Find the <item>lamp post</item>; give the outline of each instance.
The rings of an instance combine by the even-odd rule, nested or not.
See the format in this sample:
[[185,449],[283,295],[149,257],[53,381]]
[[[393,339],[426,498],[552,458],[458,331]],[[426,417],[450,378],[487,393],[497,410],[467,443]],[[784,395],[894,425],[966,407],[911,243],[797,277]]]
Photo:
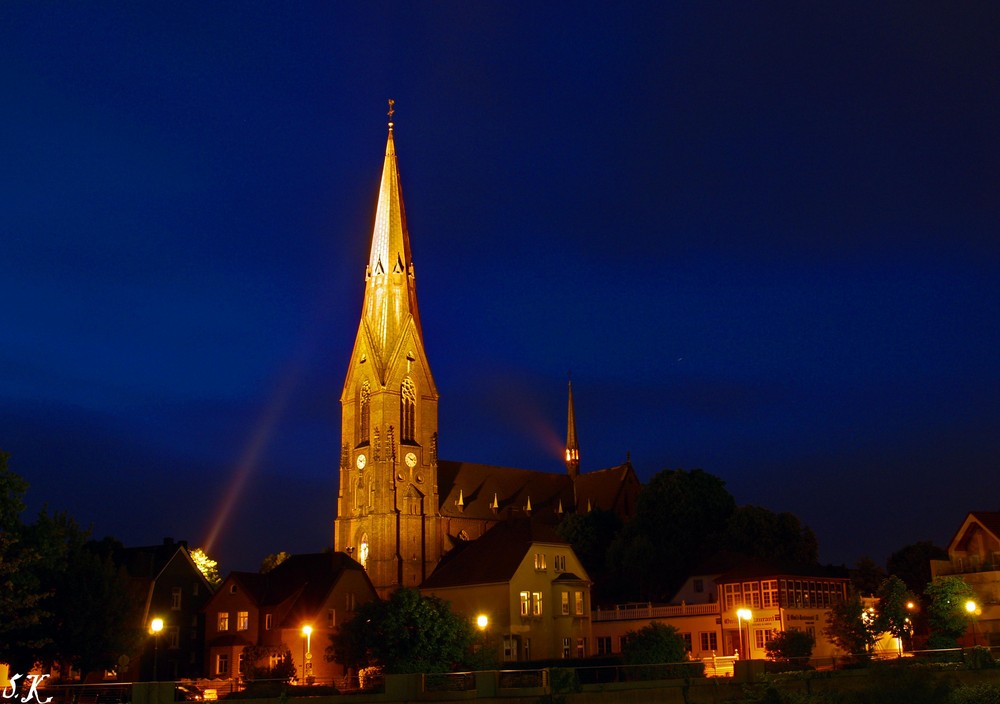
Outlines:
[[150,631],[154,637],[154,653],[153,672],[152,679],[154,682],[158,680],[158,676],[157,672],[158,666],[158,643],[159,635],[163,628],[164,623],[162,618],[153,618],[150,624]]
[[311,637],[312,629],[311,625],[305,625],[302,629],[302,633],[306,638],[304,658],[304,674],[307,683],[311,683],[312,673]]
[[979,608],[975,601],[970,600],[965,603],[965,609],[969,615],[972,624],[973,640],[973,645],[977,647],[976,624],[975,616],[979,613]]
[[748,609],[742,608],[737,610],[738,626],[739,633],[740,653],[741,659],[746,659],[746,653],[744,649],[742,622],[745,621],[749,622],[752,618],[752,612]]

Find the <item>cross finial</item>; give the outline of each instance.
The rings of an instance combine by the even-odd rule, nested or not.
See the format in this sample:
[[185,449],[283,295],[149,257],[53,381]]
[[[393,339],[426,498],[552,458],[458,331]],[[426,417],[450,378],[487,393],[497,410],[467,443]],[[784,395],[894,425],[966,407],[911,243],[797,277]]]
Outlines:
[[387,114],[389,118],[389,126],[392,127],[393,125],[394,105],[395,101],[390,98],[388,101],[389,109]]

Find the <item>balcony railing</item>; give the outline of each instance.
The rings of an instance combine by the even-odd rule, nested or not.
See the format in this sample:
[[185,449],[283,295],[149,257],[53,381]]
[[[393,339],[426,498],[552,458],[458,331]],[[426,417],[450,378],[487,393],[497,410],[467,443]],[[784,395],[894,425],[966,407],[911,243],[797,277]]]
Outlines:
[[692,615],[716,615],[720,613],[720,605],[716,602],[706,604],[688,604],[661,606],[630,604],[604,609],[596,609],[590,614],[593,622],[602,621],[638,620],[644,619],[663,618]]

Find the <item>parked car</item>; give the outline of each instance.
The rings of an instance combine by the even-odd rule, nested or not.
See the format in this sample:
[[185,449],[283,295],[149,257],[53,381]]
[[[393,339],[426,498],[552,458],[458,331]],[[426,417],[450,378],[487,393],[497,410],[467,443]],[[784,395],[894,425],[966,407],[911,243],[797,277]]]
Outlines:
[[177,684],[175,687],[175,701],[204,701],[204,693],[198,686],[187,684]]

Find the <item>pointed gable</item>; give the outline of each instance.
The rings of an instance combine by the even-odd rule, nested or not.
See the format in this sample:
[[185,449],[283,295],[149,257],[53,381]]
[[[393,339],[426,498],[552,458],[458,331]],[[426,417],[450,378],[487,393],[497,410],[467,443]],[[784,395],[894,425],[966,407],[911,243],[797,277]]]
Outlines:
[[1000,552],[1000,512],[990,511],[976,511],[968,514],[948,546],[948,554],[951,559],[975,557],[984,562],[992,562],[993,555]]

